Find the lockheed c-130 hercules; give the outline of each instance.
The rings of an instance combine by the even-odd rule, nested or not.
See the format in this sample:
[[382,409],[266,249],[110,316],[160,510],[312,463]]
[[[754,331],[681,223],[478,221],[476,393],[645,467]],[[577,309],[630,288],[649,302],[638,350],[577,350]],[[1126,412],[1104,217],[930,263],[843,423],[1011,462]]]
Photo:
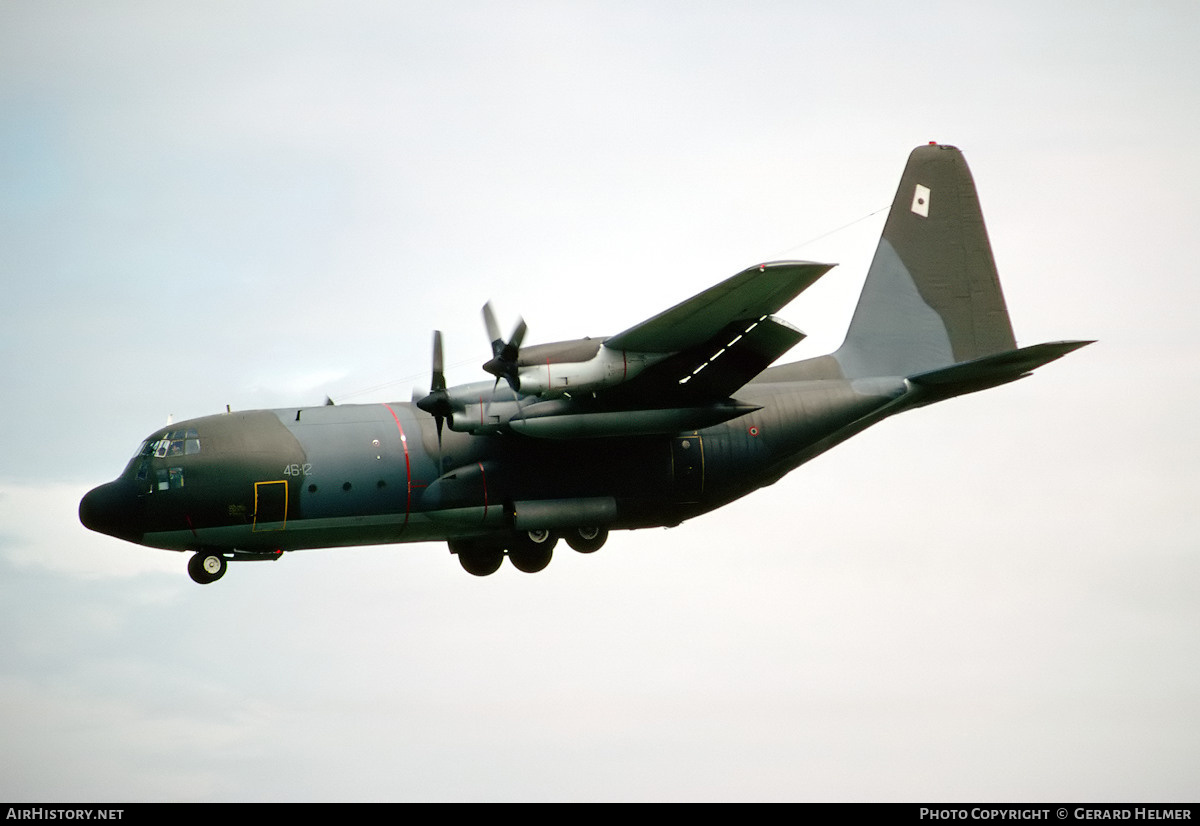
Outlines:
[[483,309],[493,354],[483,367],[494,379],[457,387],[446,387],[440,333],[434,333],[431,389],[413,402],[236,411],[169,425],[149,436],[117,480],[91,490],[80,502],[80,520],[90,529],[150,547],[193,552],[187,569],[197,583],[219,580],[230,561],[277,559],[287,550],[444,540],[468,572],[481,576],[496,572],[506,556],[522,572],[543,570],[559,537],[584,554],[598,550],[612,530],[678,525],[772,483],[802,464],[890,415],[1017,380],[1091,341],[1062,341],[1017,348],[970,171],[958,149],[934,143],[914,150],[909,158],[843,345],[831,354],[778,366],[770,365],[803,338],[803,333],[774,315],[834,265],[796,261],[761,263],[615,336],[525,347],[525,322],[505,341],[488,306]]

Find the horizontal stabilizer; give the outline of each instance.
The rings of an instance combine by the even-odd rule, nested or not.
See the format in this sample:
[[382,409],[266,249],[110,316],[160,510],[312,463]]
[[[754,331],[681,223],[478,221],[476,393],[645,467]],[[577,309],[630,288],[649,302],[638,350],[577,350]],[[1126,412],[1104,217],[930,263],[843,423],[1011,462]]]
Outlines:
[[940,398],[972,392],[1014,381],[1030,374],[1033,370],[1094,342],[1089,340],[1045,343],[1008,351],[943,368],[916,374],[907,378],[912,384],[931,390]]

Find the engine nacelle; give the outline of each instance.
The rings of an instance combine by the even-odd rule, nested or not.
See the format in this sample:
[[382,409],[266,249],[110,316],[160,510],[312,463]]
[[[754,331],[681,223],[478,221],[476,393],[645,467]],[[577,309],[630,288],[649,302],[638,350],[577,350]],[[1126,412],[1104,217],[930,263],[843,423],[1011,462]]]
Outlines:
[[520,393],[548,398],[587,393],[631,379],[647,367],[663,359],[664,355],[621,351],[601,346],[590,359],[579,361],[560,361],[549,357],[539,364],[524,353],[518,374]]

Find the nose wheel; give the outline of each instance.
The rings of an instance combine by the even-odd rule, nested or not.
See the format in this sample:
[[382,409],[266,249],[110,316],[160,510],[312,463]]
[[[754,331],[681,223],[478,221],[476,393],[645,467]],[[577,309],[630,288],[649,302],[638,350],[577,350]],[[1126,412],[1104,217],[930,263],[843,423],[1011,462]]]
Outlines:
[[209,584],[221,578],[227,569],[227,561],[218,551],[199,551],[188,561],[188,573],[197,584]]

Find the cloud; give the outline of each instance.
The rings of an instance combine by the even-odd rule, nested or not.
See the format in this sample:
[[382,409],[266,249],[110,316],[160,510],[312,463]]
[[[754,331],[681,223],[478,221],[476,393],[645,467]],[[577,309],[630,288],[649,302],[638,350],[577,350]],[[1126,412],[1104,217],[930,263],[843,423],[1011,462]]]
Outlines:
[[[9,563],[20,569],[32,569],[95,580],[126,579],[149,573],[184,570],[183,555],[132,546],[127,543],[86,530],[78,520],[78,502],[92,485],[64,483],[15,484],[10,481],[0,483],[0,551]],[[114,468],[112,475],[116,475],[120,468]]]

